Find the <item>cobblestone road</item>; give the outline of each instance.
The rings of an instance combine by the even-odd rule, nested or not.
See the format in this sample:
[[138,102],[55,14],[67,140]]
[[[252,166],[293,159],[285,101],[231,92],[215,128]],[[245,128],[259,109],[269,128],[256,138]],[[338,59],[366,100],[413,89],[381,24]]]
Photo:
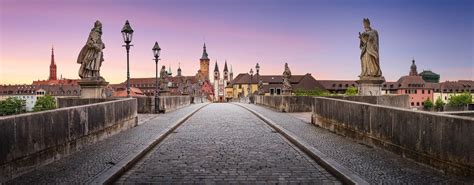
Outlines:
[[120,178],[116,183],[212,183],[220,184],[225,183],[273,183],[289,183],[326,184],[341,184],[334,177],[299,150],[297,149],[255,116],[246,110],[236,105],[228,104],[211,104],[194,115],[129,171]]
[[183,117],[205,104],[195,104],[169,113],[156,115],[157,114],[139,114],[139,126],[133,128],[86,147],[82,150],[62,159],[16,178],[6,184],[86,184],[94,177],[100,173],[108,169],[133,151],[144,147],[144,144],[148,142],[163,130]]
[[473,179],[447,176],[433,169],[397,155],[380,149],[371,147],[346,137],[341,136],[324,129],[317,127],[310,123],[310,117],[300,113],[292,114],[278,112],[261,106],[246,104],[240,104],[249,107],[270,119],[277,124],[291,132],[323,153],[331,157],[336,161],[350,170],[358,174],[364,179],[372,184],[474,184]]

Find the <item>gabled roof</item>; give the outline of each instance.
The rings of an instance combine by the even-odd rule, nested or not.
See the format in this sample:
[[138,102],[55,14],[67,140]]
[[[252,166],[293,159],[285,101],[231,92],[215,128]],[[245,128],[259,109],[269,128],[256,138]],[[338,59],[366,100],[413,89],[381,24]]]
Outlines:
[[[290,82],[293,86],[293,89],[299,89],[297,88],[308,89],[321,88],[321,89],[325,88],[310,74],[308,73],[304,75],[292,75],[290,78]],[[235,84],[258,84],[259,79],[258,77],[260,76],[256,75],[251,76],[250,74],[246,73],[240,73],[229,84],[228,87],[230,87]],[[275,85],[280,87],[283,83],[283,76],[281,75],[260,75],[261,80],[262,79],[263,84]]]

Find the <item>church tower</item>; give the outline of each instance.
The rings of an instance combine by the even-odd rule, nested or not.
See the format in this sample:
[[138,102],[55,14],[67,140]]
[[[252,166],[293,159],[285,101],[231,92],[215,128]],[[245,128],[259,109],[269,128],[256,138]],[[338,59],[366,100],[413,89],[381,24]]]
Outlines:
[[225,61],[225,64],[223,72],[223,80],[227,82],[229,82],[229,78],[228,74],[229,76],[228,72],[227,61]]
[[51,59],[50,68],[49,79],[47,80],[57,80],[57,67],[54,60],[54,48],[52,47]]
[[205,43],[204,43],[202,56],[200,60],[200,70],[205,80],[209,80],[209,63],[210,59],[208,58],[208,54],[206,50],[206,46]]
[[410,76],[418,76],[417,67],[415,63],[415,61],[413,58],[412,63],[412,64],[410,68],[411,69],[409,75]]
[[220,75],[218,67],[217,61],[217,59],[215,63],[214,74],[214,79],[215,83],[220,79]]
[[177,75],[178,77],[182,76],[182,71],[180,67],[180,63],[178,64],[179,66],[177,70]]

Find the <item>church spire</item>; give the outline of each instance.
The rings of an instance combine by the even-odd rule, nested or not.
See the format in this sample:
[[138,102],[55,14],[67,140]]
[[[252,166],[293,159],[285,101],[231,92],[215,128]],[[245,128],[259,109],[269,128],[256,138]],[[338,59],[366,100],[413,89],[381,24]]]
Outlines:
[[207,51],[206,50],[206,44],[204,43],[203,49],[203,53],[201,59],[201,60],[205,59],[209,60]]
[[227,61],[225,60],[224,72],[228,72]]
[[412,62],[412,64],[410,68],[410,72],[409,75],[412,76],[418,76],[417,67],[415,63],[415,59],[413,59]]
[[215,64],[214,72],[218,72],[219,71],[217,61],[216,59]]
[[57,69],[54,58],[54,48],[52,45],[51,54],[51,58],[50,69],[49,80],[57,80],[57,73],[56,75]]
[[180,67],[180,63],[178,63],[177,76],[181,76],[182,74],[181,73],[182,71]]

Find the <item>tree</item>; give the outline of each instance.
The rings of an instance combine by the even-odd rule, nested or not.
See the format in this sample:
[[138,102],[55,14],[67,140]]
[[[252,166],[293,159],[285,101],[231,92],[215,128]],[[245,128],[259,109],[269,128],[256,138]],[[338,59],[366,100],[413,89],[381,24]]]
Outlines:
[[0,116],[9,115],[18,114],[26,112],[26,101],[18,98],[16,97],[10,97],[5,100],[1,101],[0,102]]
[[327,91],[322,89],[316,88],[314,90],[310,90],[298,89],[294,91],[295,95],[298,96],[327,96],[331,94]]
[[458,95],[456,95],[450,96],[448,99],[448,106],[455,107],[460,107],[465,106],[472,103],[472,95],[470,93],[466,92]]
[[442,100],[441,97],[438,97],[436,101],[435,102],[435,106],[436,110],[441,111],[443,108],[445,104]]
[[345,93],[345,95],[350,96],[354,96],[358,94],[358,89],[355,87],[351,87],[347,88],[347,89]]
[[38,98],[33,108],[33,111],[38,112],[36,111],[41,111],[55,109],[56,107],[56,103],[55,98],[50,95],[46,95],[42,97],[40,97]]
[[430,110],[433,106],[433,102],[428,98],[428,99],[424,101],[424,109],[426,110]]

